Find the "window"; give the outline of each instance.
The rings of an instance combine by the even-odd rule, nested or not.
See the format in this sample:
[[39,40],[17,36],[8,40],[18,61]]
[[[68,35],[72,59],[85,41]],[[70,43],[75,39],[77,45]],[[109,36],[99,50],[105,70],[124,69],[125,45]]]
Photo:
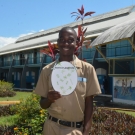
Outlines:
[[48,56],[46,56],[46,61],[44,62],[48,63],[52,62],[52,58]]
[[92,48],[88,48],[88,49],[85,47],[83,47],[83,58],[86,59],[93,59],[95,52],[95,48],[94,47]]
[[120,47],[116,47],[115,49],[116,53],[115,51],[117,57],[118,56],[121,54],[121,48]]
[[121,41],[108,44],[107,43],[107,47],[106,56],[109,57],[121,56],[126,55],[131,55],[132,51],[132,49],[130,43],[129,44],[128,40],[123,40]]

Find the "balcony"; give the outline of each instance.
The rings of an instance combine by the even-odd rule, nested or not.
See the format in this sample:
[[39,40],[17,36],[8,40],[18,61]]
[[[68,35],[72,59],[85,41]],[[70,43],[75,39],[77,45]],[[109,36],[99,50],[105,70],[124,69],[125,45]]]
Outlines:
[[14,62],[13,60],[10,61],[3,61],[5,62],[1,61],[0,62],[0,67],[3,68],[8,67],[9,68],[10,67],[12,63],[12,61],[13,61],[13,65],[11,66],[15,67],[23,67],[25,64],[26,63],[27,65],[36,65],[34,66],[38,65],[39,66],[42,62],[43,57],[36,57],[32,58],[28,58],[28,59],[27,63],[26,62],[26,61],[27,59],[23,58],[18,60],[14,59]]
[[34,64],[41,64],[42,62],[43,57],[35,57],[33,58],[28,58],[27,65]]
[[0,65],[0,67],[10,67],[12,63],[12,61],[6,61],[2,62],[1,60]]
[[25,63],[26,59],[24,58],[19,60],[15,60],[14,59],[13,66],[23,66]]

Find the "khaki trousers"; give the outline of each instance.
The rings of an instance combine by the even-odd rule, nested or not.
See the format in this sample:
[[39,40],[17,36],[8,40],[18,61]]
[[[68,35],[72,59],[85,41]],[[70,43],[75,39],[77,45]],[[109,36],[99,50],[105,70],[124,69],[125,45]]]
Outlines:
[[82,127],[80,128],[74,128],[61,125],[57,124],[57,123],[47,119],[45,122],[43,130],[43,135],[82,135],[82,132],[83,128]]

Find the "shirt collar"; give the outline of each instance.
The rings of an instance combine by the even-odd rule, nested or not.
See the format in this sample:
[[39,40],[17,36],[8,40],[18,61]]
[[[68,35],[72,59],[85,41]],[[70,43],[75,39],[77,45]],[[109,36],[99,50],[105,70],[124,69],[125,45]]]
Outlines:
[[80,59],[77,58],[79,57],[75,56],[75,66],[81,68],[82,68],[82,63]]
[[[76,68],[82,68],[82,63],[80,59],[78,59],[78,57],[76,55],[74,55],[74,62],[72,61],[70,63],[73,64]],[[56,60],[53,62],[52,67],[56,64],[56,62],[59,62]],[[75,65],[74,64],[75,64]]]

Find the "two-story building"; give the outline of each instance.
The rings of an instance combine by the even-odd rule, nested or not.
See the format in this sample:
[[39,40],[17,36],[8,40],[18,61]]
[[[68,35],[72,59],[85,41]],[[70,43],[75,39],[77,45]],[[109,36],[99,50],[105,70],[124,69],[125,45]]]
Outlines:
[[[135,28],[135,21],[133,20],[135,16],[135,6],[132,6],[103,14],[89,18],[84,20],[84,27],[87,27],[86,38],[92,41],[92,48],[86,49],[84,46],[83,51],[83,57],[86,61],[90,63],[95,67],[101,88],[106,89],[101,91],[105,94],[109,94],[116,98],[115,99],[119,98],[124,100],[125,99],[131,101],[131,99],[135,105],[135,40],[134,36]],[[54,44],[57,40],[59,31],[62,27],[66,26],[70,26],[77,30],[77,26],[82,23],[79,21],[72,23],[40,32],[22,37],[16,40],[16,42],[5,46],[0,49],[0,79],[3,80],[14,83],[14,87],[18,89],[33,89],[37,82],[41,69],[46,65],[51,62],[51,58],[39,52],[43,48],[49,45],[47,43],[49,39]]]

